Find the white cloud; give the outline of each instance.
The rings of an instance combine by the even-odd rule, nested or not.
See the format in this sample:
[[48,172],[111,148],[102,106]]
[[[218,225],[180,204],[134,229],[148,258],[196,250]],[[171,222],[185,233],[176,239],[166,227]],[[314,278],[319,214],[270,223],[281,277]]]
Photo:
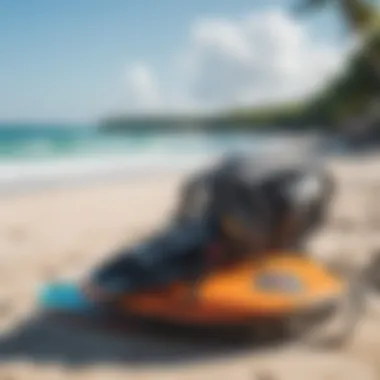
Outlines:
[[280,101],[305,96],[324,85],[329,78],[338,70],[344,58],[347,48],[340,46],[316,45],[311,36],[307,34],[307,28],[288,14],[277,9],[249,15],[236,19],[209,18],[196,20],[191,27],[187,46],[180,50],[180,60],[172,78],[178,85],[174,91],[159,91],[159,87],[149,69],[141,65],[130,72],[129,91],[147,109],[159,106],[157,100],[161,98],[160,107],[173,108],[186,106],[209,108]]
[[128,100],[133,104],[129,105],[137,109],[153,109],[159,107],[160,92],[157,80],[152,70],[148,65],[141,63],[137,63],[127,68],[126,79]]

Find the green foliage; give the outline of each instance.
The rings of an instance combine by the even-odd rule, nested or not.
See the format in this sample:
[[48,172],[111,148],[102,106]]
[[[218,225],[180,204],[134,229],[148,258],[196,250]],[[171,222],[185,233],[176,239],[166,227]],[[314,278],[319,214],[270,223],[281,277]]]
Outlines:
[[310,106],[311,117],[318,118],[322,121],[331,125],[339,124],[352,117],[365,114],[373,101],[380,96],[380,78],[378,70],[380,66],[374,63],[375,57],[380,57],[380,29],[366,43],[363,47],[352,59],[347,70],[331,84],[328,87],[323,93],[314,100]]
[[231,125],[238,127],[252,128],[252,126],[261,127],[269,127],[267,126],[276,127],[285,126],[291,128],[298,128],[304,125],[305,106],[299,102],[295,103],[289,103],[263,107],[248,108],[233,110],[223,118]]

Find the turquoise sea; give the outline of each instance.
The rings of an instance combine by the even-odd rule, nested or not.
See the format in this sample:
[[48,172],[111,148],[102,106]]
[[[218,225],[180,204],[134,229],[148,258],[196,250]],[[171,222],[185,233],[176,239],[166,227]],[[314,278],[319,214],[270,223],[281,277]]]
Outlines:
[[284,137],[277,134],[223,133],[203,133],[199,132],[171,133],[146,133],[132,132],[115,135],[101,132],[94,126],[72,125],[0,124],[0,186],[79,179],[92,178],[103,176],[139,174],[167,170],[182,170],[194,168],[229,152],[266,150],[280,146],[284,143]]

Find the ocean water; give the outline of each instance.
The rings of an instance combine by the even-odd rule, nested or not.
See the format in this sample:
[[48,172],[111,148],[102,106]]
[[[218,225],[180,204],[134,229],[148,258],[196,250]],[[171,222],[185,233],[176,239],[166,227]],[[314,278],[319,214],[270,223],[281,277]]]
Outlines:
[[126,133],[117,135],[100,132],[95,126],[57,125],[0,125],[0,189],[35,184],[45,184],[61,181],[82,180],[113,176],[125,176],[171,170],[190,170],[216,159],[227,153],[242,151],[258,151],[278,148],[284,144],[284,136],[260,133],[203,133],[199,132],[173,133]]

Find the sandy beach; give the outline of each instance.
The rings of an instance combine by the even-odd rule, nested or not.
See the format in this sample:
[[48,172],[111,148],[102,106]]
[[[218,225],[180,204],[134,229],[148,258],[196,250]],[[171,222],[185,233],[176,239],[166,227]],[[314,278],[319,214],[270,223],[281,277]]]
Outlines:
[[[82,275],[113,249],[124,243],[131,243],[160,225],[175,204],[178,186],[183,176],[170,174],[159,178],[134,180],[63,189],[54,189],[0,198],[0,380],[125,379],[130,375],[134,379],[219,379],[264,379],[293,380],[309,378],[318,380],[352,379],[380,379],[380,309],[375,298],[371,298],[364,318],[352,342],[340,351],[303,351],[293,347],[264,349],[235,345],[191,343],[169,335],[164,337],[133,332],[115,336],[84,328],[75,327],[44,319],[35,308],[35,294],[42,283],[56,278]],[[324,259],[338,258],[344,262],[351,262],[358,266],[363,265],[380,246],[380,157],[373,156],[364,158],[330,160],[330,165],[339,183],[338,193],[326,225],[310,242],[310,251]]]

